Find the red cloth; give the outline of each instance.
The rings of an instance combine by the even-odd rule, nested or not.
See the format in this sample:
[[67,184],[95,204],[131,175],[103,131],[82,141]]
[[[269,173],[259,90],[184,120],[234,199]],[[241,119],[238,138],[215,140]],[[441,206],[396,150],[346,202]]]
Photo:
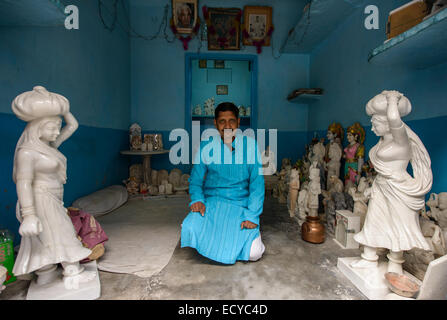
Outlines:
[[98,222],[94,218],[93,216],[88,213],[81,210],[69,210],[68,211],[76,232],[81,239],[83,244],[90,249],[94,248],[98,244],[106,242],[108,238],[104,231]]

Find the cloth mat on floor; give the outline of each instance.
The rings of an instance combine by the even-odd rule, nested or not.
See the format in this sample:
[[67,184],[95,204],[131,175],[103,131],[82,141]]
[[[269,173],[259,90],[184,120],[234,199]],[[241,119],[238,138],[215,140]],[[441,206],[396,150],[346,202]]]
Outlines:
[[134,274],[141,277],[149,277],[159,272],[167,265],[180,238],[181,228],[181,223],[188,213],[189,197],[143,200],[130,200],[125,205],[110,213],[97,219],[110,239],[105,245],[105,255],[98,260],[98,269],[103,271]]

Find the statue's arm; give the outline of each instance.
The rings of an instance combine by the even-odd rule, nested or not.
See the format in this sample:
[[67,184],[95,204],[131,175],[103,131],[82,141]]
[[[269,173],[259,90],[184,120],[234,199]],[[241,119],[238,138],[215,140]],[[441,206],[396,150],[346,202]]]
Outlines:
[[64,119],[66,123],[57,139],[52,144],[53,147],[57,148],[74,133],[77,129],[79,125],[77,121],[71,112],[66,112],[68,113],[64,114]]
[[21,224],[19,229],[19,233],[22,237],[33,236],[37,235],[43,231],[43,227],[36,213],[33,189],[32,185],[34,177],[34,164],[35,160],[31,150],[21,149],[18,152],[15,164],[16,168],[16,187],[18,199],[20,206],[20,212]]
[[31,150],[22,149],[18,151],[16,162],[16,189],[19,203],[22,209],[25,208],[25,209],[29,208],[30,214],[34,206],[34,198],[33,194],[32,185],[34,174],[34,159]]
[[391,133],[392,133],[393,139],[397,144],[405,146],[409,144],[409,140],[403,121],[402,121],[399,113],[398,106],[399,97],[395,94],[388,95],[388,100],[387,117]]

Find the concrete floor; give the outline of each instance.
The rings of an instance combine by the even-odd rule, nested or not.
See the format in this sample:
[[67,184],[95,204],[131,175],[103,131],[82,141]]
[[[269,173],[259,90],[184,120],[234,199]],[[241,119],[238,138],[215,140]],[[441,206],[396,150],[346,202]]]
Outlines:
[[[356,256],[360,254],[359,250],[342,250],[331,238],[327,238],[324,244],[317,245],[305,242],[301,239],[298,224],[289,218],[286,205],[280,204],[274,199],[267,198],[264,205],[264,212],[261,218],[261,233],[266,250],[262,259],[257,262],[239,262],[230,266],[219,264],[201,256],[192,248],[181,248],[178,244],[169,263],[161,272],[149,278],[141,278],[133,275],[100,272],[101,288],[101,300],[110,299],[154,300],[163,299],[255,299],[274,299],[359,300],[366,299],[336,268],[337,257]],[[17,281],[7,287],[0,296],[0,299],[24,299],[30,281]]]

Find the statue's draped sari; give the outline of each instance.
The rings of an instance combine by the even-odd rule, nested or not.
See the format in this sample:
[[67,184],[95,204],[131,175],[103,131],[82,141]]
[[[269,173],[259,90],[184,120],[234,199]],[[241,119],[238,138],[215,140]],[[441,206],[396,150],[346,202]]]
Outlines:
[[371,196],[364,226],[360,233],[356,234],[354,239],[361,244],[376,248],[385,248],[395,251],[406,251],[416,247],[426,250],[430,249],[420,229],[418,212],[425,206],[425,194],[430,191],[432,184],[431,162],[427,151],[420,139],[409,127],[403,124],[408,136],[411,148],[411,162],[414,178],[406,172],[393,171],[387,162],[378,156],[382,140],[370,150],[369,156],[375,170],[378,174],[372,186]]

